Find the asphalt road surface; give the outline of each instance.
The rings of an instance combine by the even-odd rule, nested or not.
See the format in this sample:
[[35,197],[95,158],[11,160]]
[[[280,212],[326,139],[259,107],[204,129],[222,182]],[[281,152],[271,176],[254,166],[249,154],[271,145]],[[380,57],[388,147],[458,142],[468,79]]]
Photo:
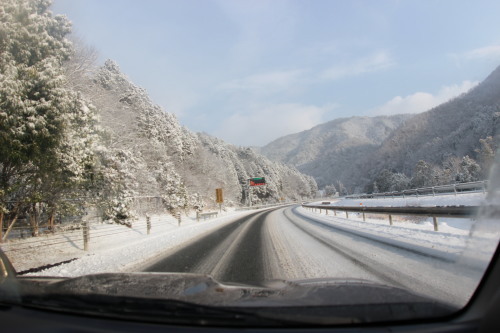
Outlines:
[[147,266],[143,271],[150,272],[187,272],[207,274],[222,282],[231,282],[258,285],[265,281],[276,279],[295,280],[317,278],[364,279],[411,290],[415,292],[463,306],[475,289],[482,272],[474,268],[460,265],[447,259],[425,253],[420,253],[413,248],[393,244],[367,234],[353,233],[315,220],[300,213],[296,207],[286,207],[256,212],[231,222],[218,229],[190,241],[182,246],[168,252],[159,260]]

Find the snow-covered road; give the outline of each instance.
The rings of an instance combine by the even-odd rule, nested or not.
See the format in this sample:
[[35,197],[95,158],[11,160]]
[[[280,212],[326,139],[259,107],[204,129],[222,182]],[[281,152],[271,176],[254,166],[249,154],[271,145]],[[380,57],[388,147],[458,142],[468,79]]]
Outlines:
[[[160,215],[152,218],[152,233],[147,235],[144,220],[135,221],[132,228],[100,223],[92,225],[90,251],[82,251],[81,230],[46,235],[42,237],[6,242],[2,246],[18,271],[33,275],[74,277],[86,274],[143,271],[188,272],[208,274],[222,282],[235,282],[253,284],[276,279],[296,280],[334,278],[342,280],[363,279],[400,287],[461,306],[465,304],[475,289],[498,242],[498,233],[495,228],[487,228],[478,234],[478,223],[471,219],[440,219],[439,233],[434,231],[428,221],[399,218],[391,226],[382,218],[367,216],[366,223],[357,214],[350,214],[347,220],[341,213],[336,216],[295,206],[243,212],[226,212],[219,218],[197,222],[195,218],[186,217],[180,226],[174,217]],[[54,267],[45,269],[38,267],[54,263]],[[475,234],[472,242],[470,235],[473,230]]]
[[[384,235],[351,225],[346,225],[344,218],[332,218],[326,222],[301,208],[293,208],[289,207],[254,213],[203,236],[195,239],[184,246],[167,252],[164,257],[141,268],[146,271],[185,272],[208,274],[221,281],[253,284],[274,279],[292,280],[318,278],[363,279],[403,288],[458,305],[464,305],[477,286],[484,269],[481,265],[465,264],[459,260],[466,243],[463,236],[457,235],[453,237],[449,235],[442,242],[426,243],[406,242],[396,235]],[[447,240],[450,244],[446,247]]]

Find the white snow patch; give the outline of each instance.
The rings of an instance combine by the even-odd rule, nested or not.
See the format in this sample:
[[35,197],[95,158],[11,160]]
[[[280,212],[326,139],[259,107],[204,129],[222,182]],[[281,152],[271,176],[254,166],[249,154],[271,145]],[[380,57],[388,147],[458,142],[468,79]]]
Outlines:
[[236,218],[250,214],[255,211],[232,211],[221,213],[218,217],[197,222],[195,217],[182,216],[182,221],[180,227],[176,218],[169,215],[155,215],[151,217],[151,233],[147,235],[146,221],[145,217],[134,222],[132,228],[114,224],[97,223],[91,225],[89,251],[83,251],[82,229],[59,234],[51,234],[36,238],[20,239],[10,241],[1,245],[1,249],[5,252],[18,272],[46,265],[54,264],[71,259],[78,258],[72,262],[43,270],[29,275],[45,276],[72,277],[89,274],[112,272],[127,272],[136,266],[202,234],[230,222]]

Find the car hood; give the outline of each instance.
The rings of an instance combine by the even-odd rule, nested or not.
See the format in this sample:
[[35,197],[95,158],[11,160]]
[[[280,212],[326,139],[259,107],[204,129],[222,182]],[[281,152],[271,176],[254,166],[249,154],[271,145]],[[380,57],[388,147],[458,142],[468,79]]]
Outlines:
[[[214,321],[213,310],[216,320],[221,320],[220,311],[229,311],[232,320],[252,315],[250,323],[261,323],[263,319],[298,323],[331,324],[379,322],[386,320],[402,320],[449,315],[458,309],[403,289],[358,279],[339,279],[273,280],[257,285],[222,283],[206,275],[179,273],[106,273],[70,278],[33,277],[29,276],[17,277],[8,283],[0,284],[0,297],[3,301],[22,305],[67,312],[103,315],[141,319],[165,320],[180,317],[184,319],[193,317],[193,313],[199,314],[205,323]],[[224,312],[222,319],[227,320],[228,313]]]
[[397,303],[427,303],[435,301],[400,288],[384,285],[365,280],[328,278],[296,280],[272,280],[254,285],[220,282],[207,275],[184,273],[105,273],[71,278],[55,278],[25,277],[16,279],[20,282],[20,290],[22,294],[50,294],[83,295],[88,294],[156,299],[171,299],[209,305],[224,306],[284,306],[339,305]]

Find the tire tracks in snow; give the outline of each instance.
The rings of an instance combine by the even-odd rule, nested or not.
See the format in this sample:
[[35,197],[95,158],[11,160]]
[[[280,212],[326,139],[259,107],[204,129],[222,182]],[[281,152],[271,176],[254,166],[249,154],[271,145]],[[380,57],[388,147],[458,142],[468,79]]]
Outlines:
[[356,231],[338,226],[336,226],[313,219],[298,212],[297,213],[296,206],[293,210],[294,214],[311,223],[322,227],[328,230],[334,230],[334,231],[357,236],[386,247],[392,247],[398,250],[402,250],[411,253],[447,263],[454,263],[457,259],[457,255],[447,254],[437,250],[432,250],[419,245],[409,244],[405,244],[404,242],[393,240],[388,241],[381,237],[361,231]]
[[161,259],[146,267],[143,271],[148,272],[186,272],[210,275],[218,280],[226,282],[234,282],[250,284],[257,284],[265,280],[269,270],[264,259],[266,246],[262,239],[263,227],[267,216],[272,210],[258,212],[237,220],[230,224],[202,236],[175,250],[168,253]]
[[364,237],[356,232],[351,232],[322,223],[296,212],[295,208],[286,210],[285,214],[292,224],[325,245],[330,247],[332,251],[352,260],[356,264],[381,279],[386,284],[402,288],[456,305],[462,306],[468,301],[470,294],[477,286],[477,280],[467,274],[466,267],[458,266],[455,262],[451,262],[423,254],[417,253],[413,250],[402,249],[398,246],[393,246],[369,237]]

